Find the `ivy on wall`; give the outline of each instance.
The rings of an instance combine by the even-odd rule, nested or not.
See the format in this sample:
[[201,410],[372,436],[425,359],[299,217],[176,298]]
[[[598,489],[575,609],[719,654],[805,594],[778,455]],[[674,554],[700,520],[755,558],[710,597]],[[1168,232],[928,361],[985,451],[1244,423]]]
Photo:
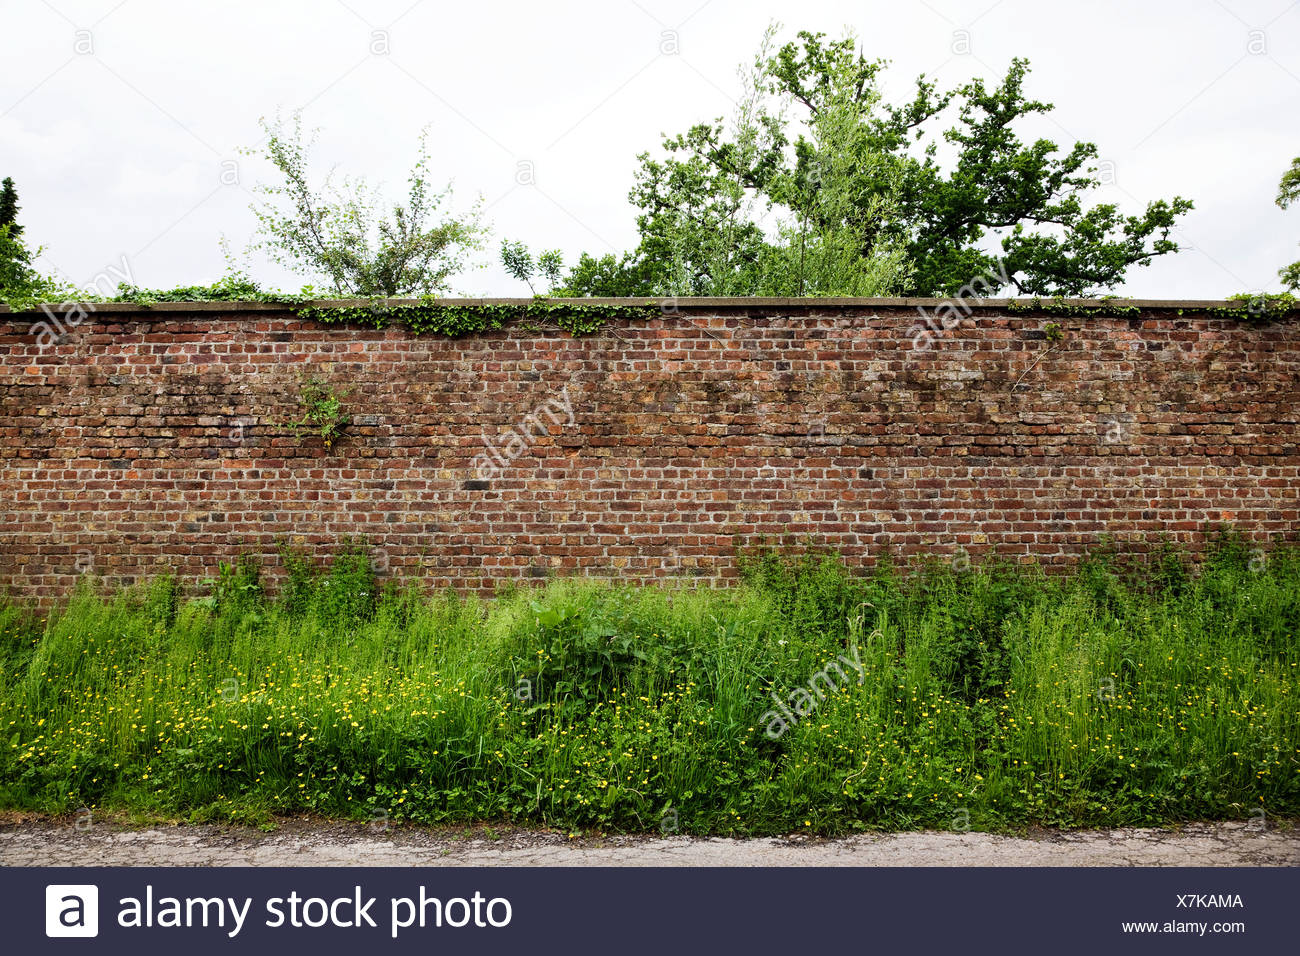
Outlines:
[[162,291],[123,285],[114,300],[148,306],[161,302],[202,301],[264,302],[284,305],[301,318],[331,325],[384,328],[397,323],[415,334],[435,334],[453,338],[500,329],[511,323],[534,329],[556,327],[576,336],[595,334],[611,320],[625,318],[648,318],[660,313],[658,305],[620,305],[561,302],[539,296],[526,304],[501,304],[475,303],[450,305],[431,297],[416,302],[391,305],[381,298],[359,305],[326,305],[313,295],[263,291],[247,280],[232,277],[207,287],[191,287]]
[[434,301],[388,306],[380,304],[355,306],[306,305],[293,309],[300,317],[326,324],[338,324],[377,328],[399,324],[416,334],[435,334],[452,338],[501,329],[513,321],[525,328],[539,329],[554,325],[576,337],[596,333],[611,320],[623,318],[646,318],[659,313],[658,307],[651,305],[615,305],[567,303],[538,299],[526,304],[482,304],[448,305]]
[[1098,306],[1080,306],[1062,298],[1043,299],[1037,298],[1010,302],[1005,306],[1008,313],[1023,313],[1030,312],[1069,317],[1136,317],[1142,311],[1139,307],[1119,298],[1112,301],[1103,300],[1103,304]]
[[[1277,322],[1294,316],[1300,309],[1300,301],[1291,293],[1270,294],[1256,293],[1244,293],[1231,296],[1226,301],[1233,304],[1207,309],[1208,313],[1218,318],[1226,318],[1259,323]],[[1135,318],[1142,313],[1141,307],[1125,299],[1104,299],[1098,306],[1080,306],[1063,299],[1045,299],[1036,298],[1009,302],[1006,306],[1007,313],[1035,313],[1079,318],[1094,317],[1122,317]],[[1179,309],[1178,314],[1183,315],[1185,310]]]
[[[595,334],[614,319],[646,319],[662,314],[658,304],[601,304],[555,300],[541,295],[528,302],[504,304],[475,303],[453,304],[431,297],[412,302],[393,304],[378,298],[362,304],[328,304],[306,287],[302,293],[268,292],[241,275],[232,274],[209,286],[192,286],[156,291],[122,283],[113,297],[80,294],[79,303],[114,302],[149,306],[162,302],[260,302],[284,306],[301,318],[325,324],[377,328],[401,325],[415,334],[433,334],[452,338],[499,330],[513,323],[530,330],[557,328],[576,336]],[[1008,314],[1032,313],[1073,318],[1111,317],[1136,319],[1144,310],[1130,299],[1106,296],[1095,305],[1081,305],[1065,298],[1037,298],[1008,301],[1003,307]],[[1245,293],[1230,297],[1225,305],[1206,309],[1211,316],[1261,324],[1296,318],[1300,313],[1300,302],[1294,294]],[[39,304],[35,301],[5,301],[11,311],[29,311]]]
[[1266,322],[1280,321],[1296,312],[1300,307],[1300,301],[1292,294],[1287,292],[1279,294],[1242,294],[1231,296],[1227,301],[1234,302],[1233,306],[1210,309],[1210,313],[1216,317],[1233,318],[1245,321]]

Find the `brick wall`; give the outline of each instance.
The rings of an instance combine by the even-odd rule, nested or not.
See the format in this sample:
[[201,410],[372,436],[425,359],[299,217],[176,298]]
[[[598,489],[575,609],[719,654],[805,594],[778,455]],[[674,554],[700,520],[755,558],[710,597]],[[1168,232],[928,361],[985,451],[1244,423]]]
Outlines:
[[[0,579],[15,593],[50,603],[90,571],[115,584],[165,569],[200,577],[239,550],[274,556],[277,540],[330,549],[345,537],[366,538],[388,573],[470,590],[555,575],[596,574],[631,579],[733,576],[737,546],[807,541],[841,550],[851,562],[963,550],[1066,563],[1104,534],[1135,542],[1160,533],[1196,547],[1208,528],[1230,522],[1262,541],[1300,538],[1300,341],[1294,321],[1261,326],[1214,316],[1206,303],[1143,303],[1140,316],[1122,318],[1018,312],[990,302],[917,349],[918,311],[944,318],[932,301],[684,300],[674,314],[615,322],[593,337],[512,329],[460,340],[312,324],[266,305],[102,306],[58,339],[32,333],[33,315],[0,315]],[[300,379],[308,373],[350,390],[343,402],[354,421],[335,448],[294,434]],[[1060,324],[1064,338],[1048,339],[1047,323]]]

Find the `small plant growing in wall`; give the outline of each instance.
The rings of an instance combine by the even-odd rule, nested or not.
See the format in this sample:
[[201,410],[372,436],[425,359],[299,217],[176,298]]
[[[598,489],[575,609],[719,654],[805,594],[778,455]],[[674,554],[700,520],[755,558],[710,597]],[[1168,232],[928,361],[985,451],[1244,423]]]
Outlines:
[[320,437],[327,449],[340,439],[343,430],[350,423],[350,417],[343,411],[341,399],[346,393],[337,393],[331,385],[312,377],[303,381],[300,387],[299,398],[303,413],[302,418],[292,423],[300,436],[305,428]]

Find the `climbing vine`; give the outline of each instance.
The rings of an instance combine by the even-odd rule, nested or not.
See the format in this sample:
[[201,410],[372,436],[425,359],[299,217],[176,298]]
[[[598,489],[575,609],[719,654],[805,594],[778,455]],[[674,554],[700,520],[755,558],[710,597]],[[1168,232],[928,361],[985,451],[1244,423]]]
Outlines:
[[1279,294],[1245,293],[1230,296],[1227,301],[1234,302],[1233,306],[1215,308],[1210,310],[1215,317],[1231,318],[1245,321],[1262,323],[1279,321],[1300,310],[1300,301],[1291,293],[1287,292]]
[[622,318],[646,318],[659,313],[655,305],[613,305],[560,302],[539,298],[525,304],[447,304],[432,300],[388,306],[379,303],[353,306],[305,305],[295,308],[296,315],[325,324],[342,324],[378,328],[399,324],[416,334],[435,334],[453,338],[500,329],[513,322],[528,328],[556,327],[576,336],[595,334],[611,320]]
[[[1255,293],[1243,293],[1228,297],[1227,301],[1233,305],[1210,308],[1208,313],[1219,318],[1227,318],[1250,322],[1265,323],[1280,321],[1293,316],[1300,310],[1300,299],[1290,293],[1271,294]],[[1123,299],[1103,300],[1101,305],[1082,307],[1060,298],[1048,299],[1034,299],[1008,302],[1006,308],[1009,313],[1025,313],[1029,312],[1082,318],[1091,317],[1136,317],[1141,314],[1141,307]],[[1185,310],[1180,309],[1177,314],[1183,314]]]
[[[381,328],[399,324],[415,334],[430,334],[454,338],[501,329],[513,323],[529,331],[555,327],[577,337],[597,333],[612,320],[648,318],[661,314],[659,304],[601,304],[536,296],[533,300],[519,303],[478,303],[450,304],[432,297],[395,304],[381,298],[359,304],[335,305],[320,299],[315,289],[307,288],[300,294],[266,291],[238,273],[210,285],[157,290],[122,284],[111,298],[81,293],[79,302],[124,302],[147,306],[165,302],[259,302],[285,306],[301,318],[326,324]],[[1037,298],[1007,301],[1005,309],[1008,314],[1032,313],[1080,319],[1095,317],[1137,318],[1143,310],[1131,300],[1104,296],[1097,305],[1083,306],[1062,297]],[[1296,317],[1300,310],[1300,300],[1290,292],[1277,294],[1247,293],[1230,296],[1227,305],[1208,309],[1212,316],[1262,324]],[[11,310],[33,308],[32,302],[8,302]]]
[[302,294],[263,291],[249,280],[235,275],[208,287],[197,286],[170,290],[154,290],[122,285],[113,300],[148,306],[161,302],[204,301],[262,302],[283,305],[302,318],[324,324],[382,328],[400,324],[415,334],[431,334],[455,338],[500,329],[513,323],[527,329],[557,328],[576,336],[595,334],[612,320],[626,318],[648,318],[660,313],[658,305],[614,305],[555,300],[540,296],[524,304],[482,303],[450,304],[431,297],[412,302],[392,304],[381,298],[358,304],[334,305],[321,301],[310,289]]
[[1062,298],[1042,299],[1037,297],[1029,300],[1012,300],[1005,306],[1008,313],[1022,313],[1031,312],[1070,317],[1137,317],[1141,311],[1140,307],[1120,299],[1110,300],[1102,300],[1103,305],[1082,307]]

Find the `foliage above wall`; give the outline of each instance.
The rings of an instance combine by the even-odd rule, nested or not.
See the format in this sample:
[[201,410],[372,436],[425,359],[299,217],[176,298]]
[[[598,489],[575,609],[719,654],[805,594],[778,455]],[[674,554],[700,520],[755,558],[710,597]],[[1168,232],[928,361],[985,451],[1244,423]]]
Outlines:
[[[1276,202],[1281,209],[1288,209],[1293,203],[1300,202],[1300,157],[1296,157],[1284,174],[1279,184]],[[1285,288],[1292,292],[1300,292],[1300,259],[1278,271]]]
[[325,279],[336,296],[400,296],[431,295],[447,290],[450,278],[464,269],[467,254],[481,246],[486,229],[480,221],[478,206],[465,215],[448,214],[440,210],[451,194],[450,186],[438,191],[431,188],[427,129],[421,134],[417,158],[408,180],[408,198],[389,205],[361,179],[348,178],[335,185],[328,176],[322,186],[314,186],[307,159],[310,142],[303,143],[300,113],[294,115],[291,126],[263,120],[265,156],[279,172],[282,182],[255,187],[263,201],[252,208],[258,221],[257,242],[251,247],[267,253],[272,260],[301,275]]
[[659,314],[658,306],[577,304],[551,301],[540,298],[524,305],[492,304],[448,305],[429,300],[417,304],[389,306],[304,306],[296,310],[299,316],[329,324],[346,324],[382,328],[397,323],[417,334],[433,334],[454,337],[501,329],[511,322],[517,322],[528,328],[541,328],[552,325],[577,336],[598,332],[611,319],[644,317]]
[[62,293],[61,284],[39,272],[32,264],[40,254],[40,248],[31,249],[23,239],[24,227],[17,220],[20,207],[17,190],[12,178],[6,177],[0,183],[0,302],[15,300],[28,300],[39,301],[57,297]]
[[[611,320],[647,318],[663,314],[663,307],[655,303],[617,304],[573,301],[541,295],[523,303],[450,303],[429,295],[406,303],[383,298],[340,300],[335,304],[310,285],[298,293],[263,289],[248,276],[234,268],[216,283],[163,289],[149,289],[123,283],[111,297],[63,287],[0,299],[13,311],[31,310],[41,303],[54,304],[66,297],[64,304],[129,303],[148,307],[159,303],[216,302],[271,303],[285,306],[301,318],[326,324],[381,329],[398,324],[415,334],[433,334],[452,338],[500,330],[514,323],[526,329],[558,328],[576,336],[595,334]],[[1075,318],[1112,317],[1138,317],[1143,309],[1132,300],[1118,297],[1103,297],[1098,305],[1083,305],[1063,297],[1044,298],[1036,297],[1010,301],[1003,307],[1009,313],[1035,313]],[[1294,294],[1241,293],[1227,299],[1231,304],[1207,310],[1214,317],[1259,323],[1281,321],[1300,313],[1300,302]],[[811,305],[819,300],[815,297],[805,297]],[[978,305],[981,300],[973,298],[968,305]]]
[[573,294],[733,294],[954,295],[980,276],[993,293],[1005,287],[1023,295],[1084,295],[1121,285],[1128,270],[1179,249],[1170,233],[1193,204],[1180,196],[1150,201],[1139,214],[1126,215],[1112,202],[1091,203],[1091,196],[1114,175],[1092,142],[1077,142],[1064,151],[1053,140],[1024,138],[1053,107],[1026,95],[1029,61],[1016,58],[995,86],[977,78],[946,92],[922,75],[909,98],[885,100],[884,61],[869,59],[852,33],[836,39],[807,31],[773,51],[771,29],[752,65],[734,120],[701,123],[663,141],[663,156],[642,153],[630,199],[638,209],[639,246],[621,258],[582,256],[565,283]]
[[1300,305],[1300,300],[1289,291],[1280,294],[1272,295],[1257,293],[1246,293],[1230,296],[1227,300],[1236,304],[1232,306],[1211,309],[1211,314],[1223,318],[1233,318],[1246,321],[1267,322],[1278,321],[1295,314]]
[[[378,328],[400,325],[414,333],[456,337],[501,329],[512,323],[538,328],[555,327],[577,336],[595,333],[613,318],[647,318],[661,313],[658,305],[605,305],[556,301],[540,296],[525,304],[450,304],[429,296],[412,303],[391,304],[385,299],[373,299],[365,304],[323,304],[320,295],[308,287],[301,294],[264,290],[245,276],[235,273],[207,286],[189,286],[166,290],[148,289],[122,284],[114,297],[84,296],[77,300],[84,303],[103,302],[129,303],[147,306],[167,302],[257,302],[283,304],[302,318],[326,324]],[[9,301],[11,309],[18,311],[32,308],[46,299]]]
[[[1232,305],[1212,308],[1207,311],[1214,317],[1261,323],[1279,321],[1295,314],[1300,307],[1300,300],[1290,293],[1271,294],[1255,293],[1242,293],[1226,298]],[[1106,297],[1099,306],[1082,306],[1063,298],[1040,299],[1036,297],[1010,302],[1005,309],[1011,313],[1039,313],[1079,318],[1102,317],[1138,317],[1143,309],[1131,300]]]

